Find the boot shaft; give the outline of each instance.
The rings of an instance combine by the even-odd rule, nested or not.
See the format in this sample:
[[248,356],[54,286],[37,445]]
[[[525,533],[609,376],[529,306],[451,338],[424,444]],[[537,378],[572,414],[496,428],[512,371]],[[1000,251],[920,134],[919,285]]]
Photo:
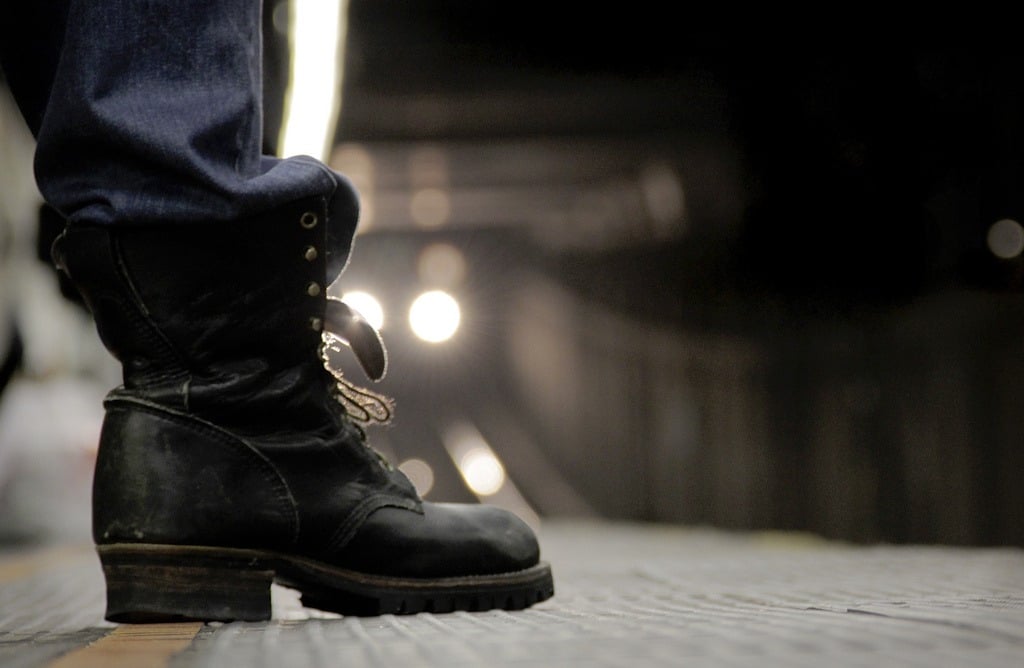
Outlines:
[[226,224],[122,227],[71,226],[54,246],[55,261],[67,272],[90,308],[103,343],[122,364],[125,391],[146,400],[212,420],[225,427],[250,432],[320,424],[335,410],[330,398],[333,379],[323,368],[320,349],[326,303],[327,253],[326,203],[320,198],[294,203],[261,216]]
[[[71,225],[54,246],[55,261],[67,272],[89,306],[104,344],[123,365],[124,385],[108,395],[93,488],[93,534],[98,543],[151,542],[301,550],[315,555],[340,549],[363,518],[380,506],[401,507],[419,512],[420,502],[409,481],[371,449],[341,403],[339,381],[323,364],[324,321],[345,311],[327,308],[328,261],[325,201],[302,201],[258,217],[227,224],[120,228]],[[359,321],[341,318],[343,326]]]

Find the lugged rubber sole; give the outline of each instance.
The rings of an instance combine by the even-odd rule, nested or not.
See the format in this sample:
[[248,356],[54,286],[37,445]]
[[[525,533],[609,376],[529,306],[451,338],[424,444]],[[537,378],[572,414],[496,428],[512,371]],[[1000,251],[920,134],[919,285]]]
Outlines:
[[555,593],[550,566],[544,562],[526,570],[507,573],[441,578],[406,578],[375,575],[342,569],[308,558],[262,550],[146,544],[113,544],[96,546],[107,584],[107,621],[137,623],[195,620],[202,621],[262,621],[271,619],[270,585],[274,582],[300,591],[305,606],[346,615],[371,616],[386,614],[444,613],[453,611],[520,610],[551,597]]

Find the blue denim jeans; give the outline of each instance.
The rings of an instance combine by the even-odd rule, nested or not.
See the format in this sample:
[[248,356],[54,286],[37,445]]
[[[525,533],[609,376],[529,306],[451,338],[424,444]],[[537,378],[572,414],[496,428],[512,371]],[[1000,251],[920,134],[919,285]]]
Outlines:
[[347,179],[310,156],[280,159],[262,154],[262,0],[34,0],[0,3],[7,26],[0,29],[0,49],[6,79],[37,141],[34,173],[43,198],[71,223],[131,225],[211,223],[243,218],[310,195],[328,198],[333,241],[347,250],[359,215],[356,194]]

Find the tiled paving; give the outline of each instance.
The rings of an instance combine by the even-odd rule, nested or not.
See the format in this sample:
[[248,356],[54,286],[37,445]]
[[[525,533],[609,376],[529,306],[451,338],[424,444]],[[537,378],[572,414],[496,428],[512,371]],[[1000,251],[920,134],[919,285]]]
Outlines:
[[1008,667],[1024,665],[1024,549],[909,546],[853,546],[786,534],[737,534],[681,527],[547,520],[541,527],[543,547],[556,575],[556,597],[527,611],[349,618],[303,609],[291,591],[274,587],[274,620],[264,623],[117,626],[103,621],[103,583],[98,563],[88,545],[51,546],[3,553],[0,563],[0,666],[175,666],[311,666],[448,666],[928,666]]

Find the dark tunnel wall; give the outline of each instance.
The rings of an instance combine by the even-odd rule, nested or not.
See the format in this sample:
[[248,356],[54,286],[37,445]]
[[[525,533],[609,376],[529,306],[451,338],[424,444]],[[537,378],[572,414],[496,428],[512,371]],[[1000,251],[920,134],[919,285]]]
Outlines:
[[[858,541],[1024,544],[1024,494],[1016,480],[1024,469],[1024,412],[1020,398],[1024,373],[1024,258],[997,258],[986,244],[988,229],[999,219],[1023,220],[1022,56],[981,51],[918,49],[891,34],[830,45],[792,32],[758,36],[676,23],[656,11],[559,18],[528,3],[513,14],[462,2],[424,3],[411,10],[400,3],[354,1],[340,140],[370,147],[428,142],[442,147],[477,142],[497,147],[526,138],[550,142],[596,139],[665,147],[693,197],[681,232],[664,237],[639,231],[604,246],[551,245],[524,219],[522,229],[501,232],[530,240],[508,269],[507,324],[498,340],[509,401],[550,460],[596,509],[607,516],[747,528],[787,528]],[[643,160],[626,149],[617,158],[635,170]]]

